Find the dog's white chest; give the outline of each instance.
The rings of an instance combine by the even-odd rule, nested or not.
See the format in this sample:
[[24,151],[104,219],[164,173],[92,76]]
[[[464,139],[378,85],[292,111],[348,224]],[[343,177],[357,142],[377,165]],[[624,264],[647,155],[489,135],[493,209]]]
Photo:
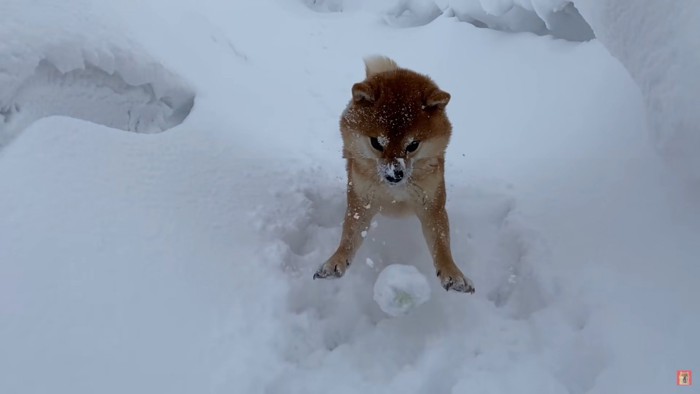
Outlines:
[[387,187],[388,194],[390,198],[392,198],[396,202],[405,202],[410,200],[411,196],[408,189],[405,185],[401,185],[397,186],[391,186]]

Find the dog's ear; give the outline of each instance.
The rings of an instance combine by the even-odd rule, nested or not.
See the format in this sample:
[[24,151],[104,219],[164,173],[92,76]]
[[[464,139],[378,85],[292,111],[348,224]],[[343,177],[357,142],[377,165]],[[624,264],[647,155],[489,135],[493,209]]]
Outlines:
[[425,100],[425,106],[430,109],[444,109],[449,102],[451,97],[452,96],[448,93],[439,89],[435,89],[434,91],[430,92],[427,96]]
[[371,85],[366,82],[360,82],[353,85],[352,89],[352,93],[354,102],[359,103],[371,103],[375,101],[375,94],[374,90]]

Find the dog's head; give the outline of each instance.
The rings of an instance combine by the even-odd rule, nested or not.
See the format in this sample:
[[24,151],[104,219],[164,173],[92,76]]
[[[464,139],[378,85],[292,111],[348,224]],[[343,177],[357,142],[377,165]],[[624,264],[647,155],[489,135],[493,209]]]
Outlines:
[[365,58],[366,79],[352,86],[352,98],[341,118],[340,126],[344,144],[344,157],[355,159],[367,174],[372,171],[374,165],[380,180],[390,185],[398,185],[409,179],[414,165],[423,160],[432,160],[443,158],[451,133],[451,125],[444,110],[450,99],[450,94],[442,90],[428,77],[409,70],[398,67],[393,60],[383,57]]

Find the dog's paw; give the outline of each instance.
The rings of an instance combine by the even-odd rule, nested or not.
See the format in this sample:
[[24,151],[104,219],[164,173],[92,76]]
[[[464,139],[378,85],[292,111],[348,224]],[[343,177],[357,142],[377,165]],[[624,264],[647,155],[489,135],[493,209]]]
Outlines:
[[347,259],[342,258],[338,258],[332,257],[317,270],[312,279],[327,279],[339,278],[343,276],[349,264]]
[[459,292],[474,294],[475,292],[475,288],[473,282],[467,277],[456,267],[452,268],[445,268],[437,270],[437,275],[441,282],[441,284],[447,291],[451,290]]

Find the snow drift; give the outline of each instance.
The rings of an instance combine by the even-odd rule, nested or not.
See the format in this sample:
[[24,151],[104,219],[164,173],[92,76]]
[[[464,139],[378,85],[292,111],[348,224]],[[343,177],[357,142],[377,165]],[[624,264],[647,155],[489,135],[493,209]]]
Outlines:
[[586,41],[594,38],[593,32],[588,24],[581,16],[573,2],[568,0],[445,0],[444,2],[458,19],[471,23],[478,27],[486,27],[498,30],[514,32],[530,32],[540,35],[551,35],[555,37],[575,41]]
[[4,1],[0,6],[0,14],[5,16],[0,27],[0,132],[0,146],[5,145],[36,119],[53,115],[64,115],[83,119],[124,130],[149,133],[162,131],[181,123],[189,113],[194,104],[194,92],[187,84],[146,53],[124,33],[123,28],[105,16],[105,11],[97,12],[90,1],[76,1],[64,6],[59,6],[49,1],[39,2],[28,8],[24,1]]
[[596,36],[615,57],[623,64],[640,88],[644,98],[653,139],[659,151],[683,177],[700,183],[700,42],[700,24],[700,2],[693,0],[679,0],[669,3],[653,0],[615,0],[607,1],[577,0],[576,4],[594,29]]
[[587,22],[583,19],[572,1],[568,0],[378,0],[371,2],[364,0],[303,0],[311,9],[323,12],[343,12],[372,9],[379,12],[386,23],[395,27],[411,27],[424,25],[445,14],[476,26],[511,32],[529,32],[541,35],[548,35],[574,41],[586,41],[595,37]]

